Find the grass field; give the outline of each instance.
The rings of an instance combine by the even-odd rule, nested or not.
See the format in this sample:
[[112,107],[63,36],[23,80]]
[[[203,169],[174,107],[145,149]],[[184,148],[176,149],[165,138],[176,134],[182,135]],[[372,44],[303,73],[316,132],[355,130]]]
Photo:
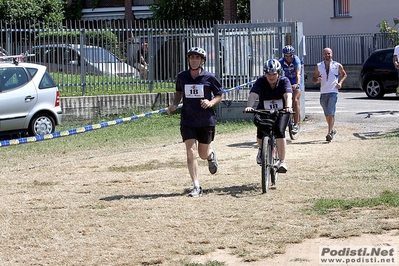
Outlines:
[[[346,238],[367,233],[378,234],[388,230],[399,229],[398,153],[391,150],[399,145],[399,133],[395,131],[367,134],[354,126],[340,128],[336,139],[328,145],[325,141],[324,128],[315,127],[312,121],[303,124],[300,139],[289,141],[287,155],[288,173],[281,176],[277,188],[266,194],[261,194],[260,169],[256,163],[255,126],[249,122],[218,124],[214,146],[218,155],[220,168],[216,175],[209,175],[206,162],[200,161],[200,181],[205,193],[201,198],[187,198],[191,183],[186,165],[185,150],[179,134],[179,116],[158,115],[120,125],[53,140],[0,148],[2,156],[0,182],[1,201],[0,208],[1,242],[0,265],[204,265],[195,262],[197,257],[218,250],[227,250],[247,265],[284,253],[287,245],[318,237]],[[219,261],[208,261],[207,266],[225,265]],[[67,124],[63,129],[82,125]]]

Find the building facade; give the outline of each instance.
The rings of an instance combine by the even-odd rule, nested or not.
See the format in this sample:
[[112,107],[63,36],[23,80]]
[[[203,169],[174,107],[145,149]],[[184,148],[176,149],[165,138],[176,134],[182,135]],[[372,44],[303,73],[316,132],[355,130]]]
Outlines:
[[399,0],[385,0],[381,1],[369,0],[308,0],[304,1],[294,0],[251,0],[251,20],[254,22],[273,22],[278,21],[279,17],[279,11],[278,13],[279,3],[283,6],[284,21],[296,21],[303,22],[304,35],[320,35],[343,34],[378,33],[380,28],[377,25],[386,19],[391,27],[393,24],[393,18],[399,17]]

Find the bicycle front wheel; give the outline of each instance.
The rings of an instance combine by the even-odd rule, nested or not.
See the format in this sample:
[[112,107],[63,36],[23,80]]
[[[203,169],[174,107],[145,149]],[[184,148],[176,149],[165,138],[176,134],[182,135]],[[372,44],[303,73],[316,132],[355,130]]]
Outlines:
[[295,140],[298,139],[300,130],[300,126],[298,123],[298,131],[294,132],[293,130],[294,122],[294,115],[292,114],[290,114],[290,117],[288,125],[289,137],[290,135],[291,140]]
[[262,166],[261,164],[262,170],[262,193],[267,193],[270,185],[272,175],[273,167],[272,147],[269,144],[269,137],[265,136],[262,141]]
[[272,162],[271,165],[271,189],[276,189],[276,185],[278,181],[278,170],[275,166],[279,160],[278,153],[276,147],[276,140],[274,137],[273,140],[270,140],[270,144],[271,150],[270,157]]

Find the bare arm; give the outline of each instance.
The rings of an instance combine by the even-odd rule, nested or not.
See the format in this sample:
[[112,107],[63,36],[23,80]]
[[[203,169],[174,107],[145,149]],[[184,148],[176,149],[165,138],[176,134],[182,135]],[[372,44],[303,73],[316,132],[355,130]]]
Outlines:
[[175,93],[174,102],[173,100],[173,105],[170,105],[167,110],[167,114],[170,115],[171,115],[172,112],[176,110],[178,105],[180,104],[183,94],[183,92],[181,91],[176,91]]
[[315,68],[314,74],[312,78],[312,82],[315,83],[319,83],[321,82],[320,73],[317,66]]
[[214,98],[210,101],[207,99],[205,99],[201,100],[201,107],[205,109],[210,108],[211,108],[215,105],[219,103],[220,103],[221,99],[222,101],[223,96],[221,95],[218,95],[214,96]]
[[290,92],[286,93],[284,93],[283,97],[284,95],[285,104],[284,109],[291,109],[292,107],[292,93]]
[[247,103],[247,108],[246,106],[245,111],[252,111],[253,109],[253,107],[255,103],[259,96],[259,95],[253,92],[252,91],[249,95]]
[[393,62],[396,69],[399,69],[399,66],[398,55],[394,55],[393,58]]
[[347,77],[347,74],[342,65],[341,63],[339,66],[339,71],[341,78],[336,87],[339,89],[343,87],[342,86]]

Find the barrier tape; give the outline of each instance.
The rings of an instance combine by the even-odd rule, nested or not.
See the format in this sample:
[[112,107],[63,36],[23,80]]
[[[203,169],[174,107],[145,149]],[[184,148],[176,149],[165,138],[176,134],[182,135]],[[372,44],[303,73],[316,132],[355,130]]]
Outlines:
[[[60,131],[49,134],[21,138],[8,140],[4,140],[0,141],[0,147],[4,147],[9,146],[23,144],[36,142],[44,140],[49,140],[67,136],[70,136],[91,131],[116,125],[137,120],[146,117],[167,112],[167,108],[162,108],[162,109],[133,116],[95,124],[85,126],[67,130]],[[224,90],[223,93],[225,93],[245,87],[253,84],[253,81],[237,86],[228,90]],[[181,108],[183,104],[181,104],[176,108]]]

